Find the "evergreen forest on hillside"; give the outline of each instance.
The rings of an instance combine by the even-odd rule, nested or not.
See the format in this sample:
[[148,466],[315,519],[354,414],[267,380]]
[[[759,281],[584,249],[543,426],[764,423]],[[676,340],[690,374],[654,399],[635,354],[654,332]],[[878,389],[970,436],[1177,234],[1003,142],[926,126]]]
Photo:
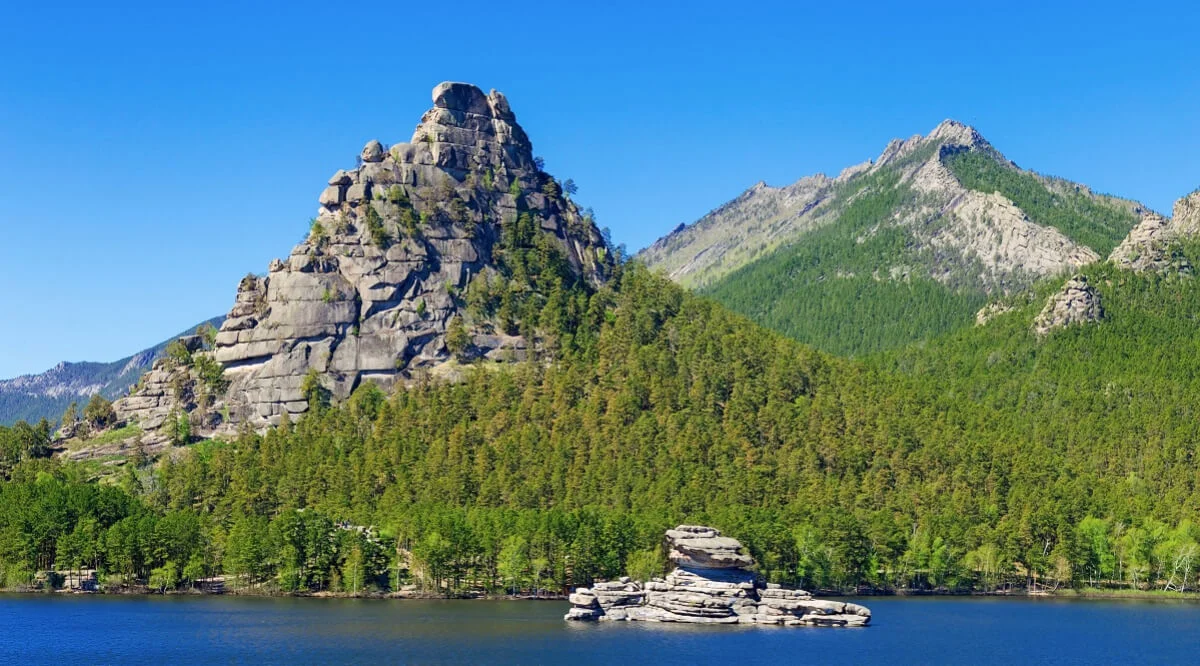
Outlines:
[[[1194,453],[1200,432],[1195,396],[1200,393],[1200,280],[1124,272],[1104,263],[1083,271],[1103,297],[1107,320],[1036,338],[1029,325],[1055,284],[1009,299],[1014,309],[990,322],[858,361],[826,356],[630,265],[607,287],[563,299],[560,315],[539,317],[537,334],[556,350],[553,362],[479,367],[462,383],[427,382],[389,396],[368,383],[343,405],[320,404],[319,386],[311,386],[317,406],[302,418],[267,432],[180,448],[159,462],[132,459],[118,469],[46,458],[49,427],[0,428],[0,574],[6,587],[26,585],[44,569],[98,568],[113,585],[136,581],[169,590],[218,573],[235,586],[265,591],[387,591],[409,583],[437,593],[561,590],[626,573],[648,577],[666,566],[659,544],[664,528],[682,522],[710,523],[747,545],[766,579],[813,589],[991,589],[1004,584],[1192,590],[1200,583],[1200,466]],[[1183,249],[1194,265],[1200,249]]]

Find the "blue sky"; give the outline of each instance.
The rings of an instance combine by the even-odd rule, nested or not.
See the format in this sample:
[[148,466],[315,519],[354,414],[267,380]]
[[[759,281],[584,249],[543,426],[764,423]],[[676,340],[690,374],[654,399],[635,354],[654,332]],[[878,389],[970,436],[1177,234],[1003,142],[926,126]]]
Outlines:
[[327,176],[350,165],[366,140],[407,141],[439,80],[467,81],[504,91],[551,173],[579,183],[578,200],[592,206],[617,241],[639,249],[681,222],[691,222],[759,180],[778,185],[875,157],[890,138],[926,132],[947,116],[971,123],[1017,164],[1134,198],[1167,213],[1173,200],[1200,185],[1200,41],[1193,35],[1200,13],[1194,4],[1022,3],[707,3],[442,3],[304,3],[168,6],[176,3],[8,6],[0,49],[0,228],[2,232],[0,378],[44,369],[61,360],[114,360],[230,308],[239,278],[286,254],[302,236]]

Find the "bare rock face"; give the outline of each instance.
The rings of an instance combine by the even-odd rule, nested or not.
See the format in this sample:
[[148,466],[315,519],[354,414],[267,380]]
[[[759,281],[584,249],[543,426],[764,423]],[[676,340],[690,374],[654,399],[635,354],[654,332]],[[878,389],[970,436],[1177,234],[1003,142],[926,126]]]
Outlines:
[[1034,321],[1034,330],[1040,336],[1045,336],[1054,330],[1076,324],[1084,324],[1099,321],[1104,315],[1098,292],[1089,284],[1085,276],[1076,276],[1068,280],[1061,290],[1050,297],[1046,305]]
[[536,242],[554,248],[578,280],[597,286],[609,277],[613,260],[598,230],[533,158],[532,146],[502,93],[485,94],[474,85],[446,82],[433,88],[433,107],[422,117],[409,142],[390,146],[372,140],[361,149],[357,168],[336,171],[321,194],[309,237],[284,258],[272,261],[265,276],[248,275],[239,285],[235,302],[216,339],[215,358],[223,367],[228,389],[223,397],[230,430],[245,422],[260,429],[309,408],[302,386],[306,375],[315,372],[321,386],[336,399],[346,397],[361,383],[372,380],[385,389],[452,364],[445,336],[452,320],[463,322],[471,342],[466,353],[473,358],[520,359],[533,350],[532,342],[496,329],[490,322],[467,316],[464,296],[476,282],[506,280],[497,266],[505,231],[522,216],[529,234],[545,236]]
[[592,588],[580,588],[569,597],[572,607],[564,619],[575,621],[605,620],[718,624],[757,624],[795,626],[867,626],[871,617],[870,610],[857,604],[813,599],[808,592],[762,583],[751,570],[753,559],[744,552],[739,542],[710,527],[682,525],[666,532],[666,542],[670,559],[678,566],[664,578],[641,583],[624,577],[616,581],[596,583]]
[[1183,237],[1200,235],[1200,189],[1177,201],[1174,206],[1171,224],[1172,231],[1178,236]]
[[1151,270],[1163,272],[1170,271],[1189,275],[1191,271],[1190,263],[1181,257],[1176,257],[1172,250],[1173,245],[1179,240],[1180,234],[1171,222],[1157,214],[1148,214],[1110,254],[1108,260],[1122,268],[1139,272]]

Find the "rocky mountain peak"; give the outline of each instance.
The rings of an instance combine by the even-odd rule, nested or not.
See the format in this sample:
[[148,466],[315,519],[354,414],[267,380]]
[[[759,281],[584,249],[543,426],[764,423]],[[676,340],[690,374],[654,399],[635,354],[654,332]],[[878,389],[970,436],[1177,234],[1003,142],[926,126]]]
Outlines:
[[993,150],[991,144],[973,127],[952,119],[946,119],[937,125],[930,134],[926,136],[926,140],[943,144],[963,146],[969,148]]
[[392,148],[392,154],[396,161],[421,163],[430,158],[436,166],[457,177],[476,171],[490,169],[507,177],[519,180],[524,186],[535,187],[538,170],[535,164],[530,140],[517,121],[505,96],[494,90],[486,95],[476,86],[464,83],[444,82],[435,87],[432,94],[433,108],[425,113],[413,133],[410,145],[400,144]]
[[893,139],[875,161],[872,167],[877,168],[903,160],[930,146],[936,146],[941,149],[932,153],[930,160],[935,161],[941,156],[942,151],[957,152],[968,150],[982,151],[1000,157],[998,153],[975,128],[954,120],[948,119],[940,123],[926,135],[917,134],[906,140]]
[[[223,367],[227,390],[209,409],[223,415],[217,428],[246,423],[259,428],[307,410],[314,391],[339,400],[368,380],[386,389],[425,373],[454,373],[458,361],[520,359],[539,353],[537,340],[526,338],[513,323],[499,324],[487,305],[502,291],[511,299],[537,298],[539,279],[547,290],[557,284],[601,285],[609,275],[614,261],[598,229],[533,157],[532,145],[502,93],[486,94],[471,84],[446,82],[432,89],[433,107],[422,116],[410,142],[389,146],[373,139],[360,150],[357,167],[335,171],[319,198],[319,207],[308,236],[288,257],[272,261],[265,276],[248,275],[239,285],[235,302],[215,341],[214,358]],[[210,424],[211,414],[195,421]]]
[[[957,286],[965,284],[988,293],[1023,287],[1039,278],[1074,269],[1101,258],[1097,252],[1065,235],[1060,229],[1034,221],[1017,204],[996,191],[969,189],[948,165],[956,156],[976,155],[999,168],[1040,178],[1019,170],[970,125],[947,118],[926,134],[891,140],[876,159],[847,167],[833,180],[818,173],[781,188],[756,185],[699,220],[660,239],[638,255],[645,263],[687,286],[706,287],[731,272],[809,233],[837,222],[852,202],[864,196],[880,196],[883,187],[912,193],[896,204],[886,221],[914,237],[911,248],[926,249],[935,263],[927,273],[932,279]],[[1067,185],[1038,181],[1047,188]],[[889,275],[893,267],[885,266],[878,272]],[[911,274],[901,265],[896,274]],[[1079,196],[1096,198],[1083,190]]]

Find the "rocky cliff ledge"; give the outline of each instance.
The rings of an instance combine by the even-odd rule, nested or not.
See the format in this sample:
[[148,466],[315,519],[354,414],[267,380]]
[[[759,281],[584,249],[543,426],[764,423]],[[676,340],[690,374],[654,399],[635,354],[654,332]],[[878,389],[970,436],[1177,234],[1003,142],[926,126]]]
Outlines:
[[723,624],[763,624],[767,625],[856,627],[868,625],[871,617],[870,610],[857,604],[814,599],[808,592],[762,583],[749,568],[755,564],[737,540],[725,536],[711,527],[682,525],[666,532],[665,543],[670,558],[676,568],[664,578],[641,583],[624,578],[617,581],[596,583],[592,588],[579,588],[570,597],[572,607],[564,619],[575,621],[601,620]]

